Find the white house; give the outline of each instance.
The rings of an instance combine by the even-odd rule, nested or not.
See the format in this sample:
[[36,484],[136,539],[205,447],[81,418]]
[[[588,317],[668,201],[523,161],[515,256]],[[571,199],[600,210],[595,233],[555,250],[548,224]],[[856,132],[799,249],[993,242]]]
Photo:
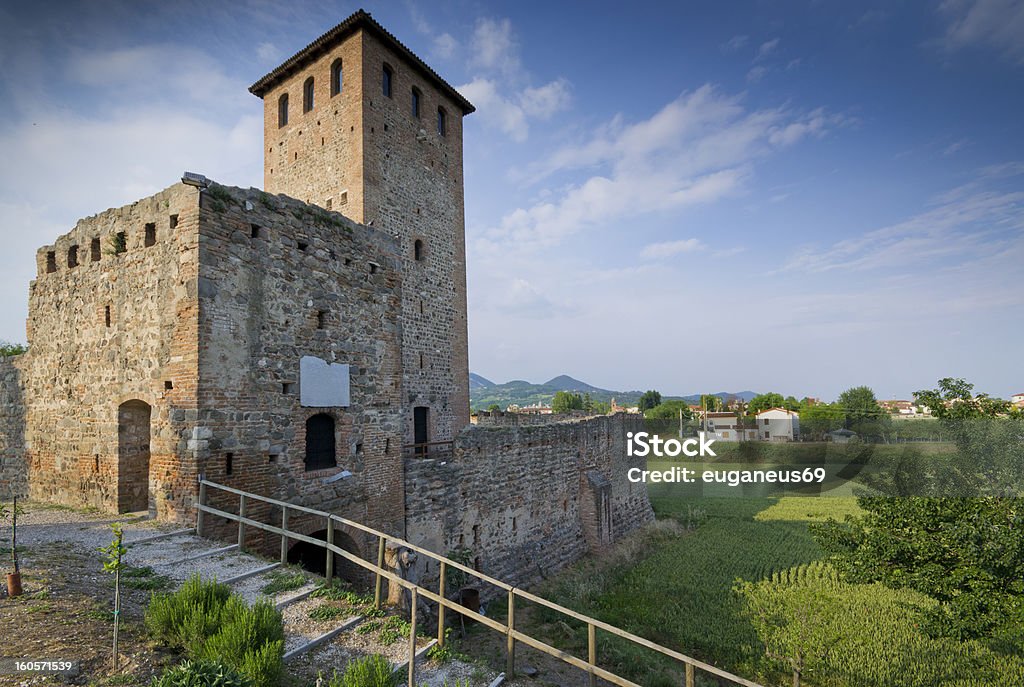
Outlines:
[[1024,393],[1018,393],[1011,396],[1011,403],[1015,406],[1019,408],[1024,408]]
[[799,439],[799,413],[782,408],[771,408],[756,414],[756,422],[758,437],[765,441],[793,441]]
[[708,412],[707,417],[708,430],[715,435],[716,440],[728,442],[754,440],[759,437],[756,429],[742,427],[736,413],[730,412]]

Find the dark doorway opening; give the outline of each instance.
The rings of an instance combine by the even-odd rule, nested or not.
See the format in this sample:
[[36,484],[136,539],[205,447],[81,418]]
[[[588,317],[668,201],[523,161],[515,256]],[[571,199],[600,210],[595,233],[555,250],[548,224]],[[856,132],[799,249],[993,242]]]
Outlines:
[[[296,542],[289,550],[287,558],[289,564],[296,564],[308,571],[321,576],[326,576],[327,549],[307,542]],[[333,554],[334,558],[334,573],[336,577],[352,584],[361,586],[367,584],[368,576],[365,569],[337,554]],[[350,553],[360,556],[358,548],[354,540],[348,535],[336,529],[333,538],[335,545]],[[327,530],[323,529],[312,533],[307,536],[327,542]]]
[[429,440],[429,408],[420,406],[414,408],[414,434],[413,441],[417,455],[426,453]]
[[118,500],[117,508],[119,512],[153,511],[155,505],[151,503],[149,483],[150,463],[151,417],[152,411],[151,406],[140,400],[132,400],[124,403],[118,409],[118,482],[117,488]]
[[336,455],[335,420],[329,415],[321,413],[310,417],[306,422],[306,444],[305,467],[306,471],[313,471],[337,466]]

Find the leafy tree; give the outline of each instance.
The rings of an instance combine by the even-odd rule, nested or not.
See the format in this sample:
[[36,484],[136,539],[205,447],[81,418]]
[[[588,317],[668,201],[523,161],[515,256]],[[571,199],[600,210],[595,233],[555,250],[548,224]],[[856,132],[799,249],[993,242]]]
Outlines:
[[661,394],[657,391],[653,390],[647,390],[641,397],[638,402],[638,409],[643,413],[652,408],[654,408],[661,404],[662,400]]
[[783,402],[783,407],[789,410],[794,411],[799,411],[801,404],[794,396],[790,395],[785,398]]
[[112,523],[111,527],[114,537],[109,545],[98,549],[103,555],[103,571],[114,575],[114,592],[115,598],[113,634],[112,662],[115,672],[119,667],[119,619],[121,611],[121,601],[120,578],[124,567],[123,558],[127,553],[127,549],[123,543],[123,532],[121,523]]
[[27,347],[22,344],[11,343],[6,341],[0,340],[0,357],[6,357],[18,355],[27,352]]
[[487,408],[487,412],[492,413],[499,412],[503,411],[500,405],[496,403],[491,403]]
[[701,395],[701,405],[709,412],[719,412],[723,410],[724,406],[722,399],[717,396],[711,395]]
[[608,415],[611,411],[611,407],[610,403],[601,401],[595,401],[594,400],[592,410],[590,411],[596,415]]
[[577,393],[563,391],[559,391],[555,393],[552,403],[552,411],[555,413],[568,413],[577,410],[583,410],[584,406],[583,398]]
[[780,394],[776,393],[766,393],[755,396],[749,403],[747,410],[749,414],[754,415],[765,410],[775,407],[784,407],[785,401],[784,397]]
[[685,421],[691,419],[693,415],[686,401],[682,400],[668,400],[644,412],[644,416],[648,419],[678,420],[681,411]]
[[804,405],[798,408],[800,416],[800,425],[801,433],[814,440],[822,441],[827,433],[841,428],[844,424],[845,413],[841,408],[833,404],[818,403],[813,405]]
[[879,437],[883,435],[889,426],[889,414],[879,406],[872,390],[866,386],[859,386],[848,389],[841,394],[837,404],[844,412],[844,427],[863,436]]
[[[957,450],[949,462],[920,461],[907,484],[926,496],[908,498],[862,497],[858,501],[865,514],[841,524],[833,520],[811,528],[813,535],[847,579],[854,582],[880,582],[893,588],[910,588],[935,598],[940,603],[930,615],[930,631],[959,638],[1003,636],[1016,631],[1018,643],[1024,622],[1024,543],[1019,524],[1024,520],[1024,504],[1021,500],[1024,420],[996,417],[1004,405],[983,395],[974,398],[971,385],[962,380],[947,378],[939,381],[939,389],[917,392],[914,397],[928,405],[956,440]],[[982,494],[973,498],[950,497],[945,494]]]

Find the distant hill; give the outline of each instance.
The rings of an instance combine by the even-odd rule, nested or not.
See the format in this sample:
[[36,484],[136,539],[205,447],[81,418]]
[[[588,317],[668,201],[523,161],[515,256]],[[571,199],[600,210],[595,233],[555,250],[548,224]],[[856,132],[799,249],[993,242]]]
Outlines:
[[[625,406],[635,405],[643,394],[643,390],[616,391],[600,388],[567,375],[560,375],[538,385],[524,380],[514,380],[501,384],[493,382],[475,373],[470,373],[470,402],[473,409],[485,409],[491,405],[496,404],[502,408],[512,404],[523,406],[540,403],[549,404],[557,391],[566,391],[590,395],[593,400],[608,403],[613,397],[618,404]],[[734,392],[723,392],[713,394],[722,398],[735,397],[748,401],[758,394],[751,391]],[[699,394],[688,396],[664,396],[662,400],[685,400],[690,403],[698,403],[700,398]]]
[[474,373],[470,373],[469,378],[469,384],[471,391],[475,389],[484,389],[495,386],[495,383],[481,376]]

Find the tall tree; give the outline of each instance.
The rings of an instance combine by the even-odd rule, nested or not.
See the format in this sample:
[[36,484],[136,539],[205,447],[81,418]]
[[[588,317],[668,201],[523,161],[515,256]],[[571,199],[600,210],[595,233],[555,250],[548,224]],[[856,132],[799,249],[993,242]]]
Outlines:
[[772,392],[770,393],[760,394],[754,397],[750,402],[748,406],[748,413],[755,414],[774,407],[784,407],[785,399],[781,394]]
[[638,402],[638,407],[640,412],[644,412],[661,404],[662,400],[661,394],[655,390],[647,390],[640,398]]
[[874,437],[881,437],[889,426],[889,414],[878,405],[875,395],[872,389],[866,386],[858,386],[846,390],[839,397],[837,405],[844,410],[844,427],[863,436]]
[[552,411],[555,413],[568,413],[577,410],[583,410],[584,406],[583,398],[577,393],[563,391],[559,391],[555,393],[552,403]]

